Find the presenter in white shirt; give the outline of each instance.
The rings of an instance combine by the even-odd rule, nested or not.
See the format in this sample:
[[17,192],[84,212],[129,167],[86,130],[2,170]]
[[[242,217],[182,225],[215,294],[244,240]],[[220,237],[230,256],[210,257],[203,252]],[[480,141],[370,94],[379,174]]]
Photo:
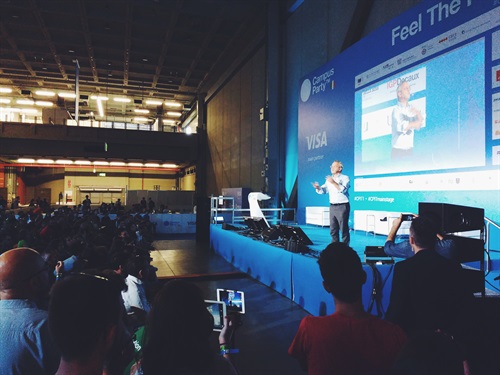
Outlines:
[[343,165],[340,161],[336,160],[331,164],[331,175],[326,176],[325,182],[322,186],[317,182],[312,183],[313,186],[318,194],[329,194],[330,206],[330,233],[332,238],[332,242],[339,242],[339,228],[342,234],[342,242],[349,244],[350,240],[349,225],[350,206],[349,201],[348,190],[350,186],[350,178],[342,173]]

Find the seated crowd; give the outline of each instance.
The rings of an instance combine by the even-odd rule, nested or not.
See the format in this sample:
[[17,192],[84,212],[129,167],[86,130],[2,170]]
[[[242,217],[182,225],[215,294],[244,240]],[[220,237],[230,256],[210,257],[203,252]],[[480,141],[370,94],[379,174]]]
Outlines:
[[[202,291],[192,283],[177,279],[160,285],[150,258],[154,228],[148,216],[120,210],[113,221],[104,207],[88,211],[61,207],[56,210],[34,206],[26,212],[0,212],[0,374],[97,374],[143,375],[154,374],[238,374],[231,358],[231,341],[237,324],[235,316],[228,315],[219,337],[220,353],[215,352],[211,340],[214,321],[205,306]],[[471,302],[472,295],[463,288],[458,263],[437,254],[434,249],[436,232],[431,222],[423,218],[415,218],[410,228],[409,243],[413,256],[395,265],[390,304],[384,321],[365,312],[362,301],[362,288],[367,278],[357,253],[345,243],[331,243],[321,254],[318,261],[324,289],[333,296],[336,312],[329,316],[303,318],[288,354],[298,359],[301,367],[310,374],[470,374],[466,331],[462,313]]]
[[110,374],[164,374],[166,369],[173,374],[237,374],[229,357],[234,317],[227,317],[219,339],[223,352],[221,356],[213,352],[210,340],[213,327],[213,318],[206,308],[201,290],[193,284],[181,281],[172,281],[160,286],[156,277],[156,268],[150,264],[154,227],[146,213],[136,207],[128,212],[118,211],[114,220],[109,217],[110,209],[102,205],[93,211],[84,205],[73,208],[61,207],[54,209],[35,205],[26,211],[0,211],[0,367],[0,374]]

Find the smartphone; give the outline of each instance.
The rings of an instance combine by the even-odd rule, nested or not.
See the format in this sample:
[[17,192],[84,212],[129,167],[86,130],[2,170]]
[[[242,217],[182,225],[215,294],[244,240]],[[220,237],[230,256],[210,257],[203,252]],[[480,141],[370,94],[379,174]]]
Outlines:
[[224,326],[224,318],[226,315],[226,307],[224,303],[219,301],[209,300],[205,300],[206,308],[211,314],[213,318],[214,322],[214,326],[213,331],[221,331]]
[[235,290],[227,289],[217,289],[217,300],[224,303],[228,312],[236,312],[241,314],[245,314],[245,305],[244,292]]
[[402,214],[402,221],[412,221],[414,217],[412,214]]

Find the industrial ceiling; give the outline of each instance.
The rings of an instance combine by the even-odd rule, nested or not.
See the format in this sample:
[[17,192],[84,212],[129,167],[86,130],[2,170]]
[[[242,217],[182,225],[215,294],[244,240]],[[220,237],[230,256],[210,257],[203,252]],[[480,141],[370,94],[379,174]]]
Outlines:
[[[75,100],[56,96],[61,92],[75,93],[76,78],[78,65],[79,110],[82,115],[97,112],[97,106],[91,96],[105,96],[111,98],[104,103],[106,117],[114,121],[133,117],[135,108],[150,108],[150,121],[159,115],[167,116],[163,105],[148,107],[146,100],[154,99],[179,103],[182,116],[176,120],[182,121],[196,102],[198,95],[205,92],[217,81],[239,53],[265,26],[267,4],[272,0],[118,0],[110,1],[88,0],[0,0],[0,87],[12,88],[12,93],[0,93],[0,97],[25,98],[35,100],[53,100],[55,106],[71,112],[75,110]],[[53,91],[57,94],[51,99],[38,96],[37,90]],[[115,97],[126,98],[130,102],[110,100]]]

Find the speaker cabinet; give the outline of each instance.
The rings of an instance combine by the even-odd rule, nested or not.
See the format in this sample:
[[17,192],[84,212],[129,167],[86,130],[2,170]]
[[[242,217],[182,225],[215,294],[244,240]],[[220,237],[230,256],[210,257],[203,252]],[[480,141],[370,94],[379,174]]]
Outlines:
[[443,233],[448,233],[477,230],[482,230],[484,226],[484,209],[443,203],[435,203],[419,202],[419,215],[425,215],[434,219],[440,226],[440,231]]
[[464,263],[484,260],[484,241],[480,239],[465,237],[451,235],[447,235],[446,238],[453,239],[456,247],[457,253],[457,259],[460,263]]
[[484,293],[485,289],[485,279],[483,270],[464,268],[462,269],[464,281],[467,288],[470,293]]

